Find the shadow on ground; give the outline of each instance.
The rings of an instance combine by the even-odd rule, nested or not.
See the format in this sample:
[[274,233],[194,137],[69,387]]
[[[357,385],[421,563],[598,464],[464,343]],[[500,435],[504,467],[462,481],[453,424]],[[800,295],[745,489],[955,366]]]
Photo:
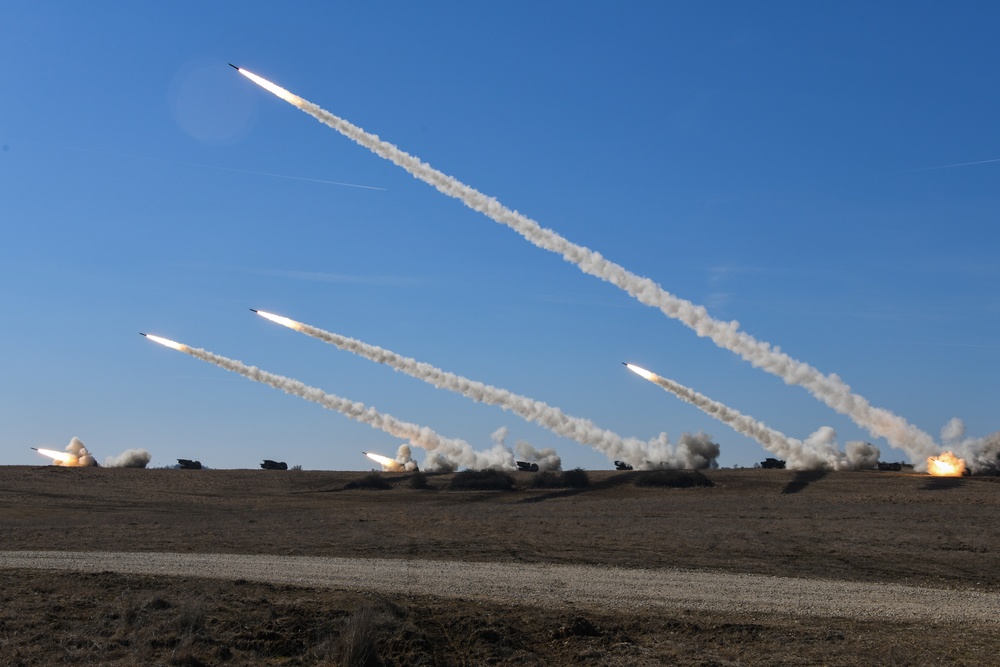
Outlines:
[[613,476],[599,482],[592,483],[585,487],[565,489],[558,490],[534,496],[520,500],[519,503],[536,503],[552,499],[570,497],[583,493],[604,490],[617,487],[634,481],[639,473],[632,471]]
[[797,471],[792,480],[788,482],[781,492],[783,494],[791,494],[798,493],[811,484],[824,478],[829,473],[826,471],[819,470],[817,471]]
[[927,481],[920,489],[933,491],[954,489],[965,485],[965,479],[958,477],[930,477]]

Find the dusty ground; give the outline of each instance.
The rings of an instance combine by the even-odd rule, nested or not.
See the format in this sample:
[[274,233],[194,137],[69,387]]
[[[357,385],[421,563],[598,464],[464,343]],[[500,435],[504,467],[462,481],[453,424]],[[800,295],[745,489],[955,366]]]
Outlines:
[[[1000,480],[989,478],[938,479],[899,473],[832,473],[827,475],[757,470],[710,470],[711,488],[663,489],[634,487],[635,473],[594,472],[588,490],[461,492],[444,491],[450,476],[429,476],[434,490],[409,489],[406,475],[386,475],[398,485],[390,491],[342,490],[362,473],[294,471],[133,470],[0,467],[0,543],[2,550],[127,551],[398,559],[414,559],[505,564],[564,564],[709,571],[940,589],[987,604],[983,616],[907,620],[897,616],[875,618],[859,613],[803,614],[791,603],[798,595],[777,587],[772,606],[730,611],[660,605],[655,609],[568,599],[521,600],[314,588],[254,582],[110,573],[75,574],[1,569],[0,664],[610,664],[748,665],[769,664],[991,664],[1000,645],[1000,628],[988,610],[1000,588],[1000,537],[996,530]],[[515,475],[523,487],[530,476]]]

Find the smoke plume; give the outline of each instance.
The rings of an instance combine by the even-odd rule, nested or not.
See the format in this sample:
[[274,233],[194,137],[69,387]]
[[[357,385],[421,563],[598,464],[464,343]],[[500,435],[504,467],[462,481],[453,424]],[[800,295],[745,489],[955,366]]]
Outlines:
[[718,444],[713,442],[709,434],[700,431],[695,434],[685,433],[681,435],[676,448],[680,459],[686,461],[685,468],[700,469],[719,467],[716,460],[721,452]]
[[51,450],[42,448],[33,448],[41,454],[50,458],[52,465],[67,467],[83,467],[98,466],[96,460],[90,453],[82,441],[77,437],[73,437],[68,445],[66,446],[64,451]]
[[383,471],[396,472],[412,472],[418,470],[417,464],[412,458],[412,454],[409,445],[404,443],[398,448],[396,458],[391,458],[369,452],[365,452],[366,456],[382,466]]
[[686,456],[679,456],[660,438],[647,443],[635,438],[624,438],[616,433],[598,426],[589,420],[568,415],[558,408],[537,400],[442,370],[430,364],[406,357],[386,349],[277,315],[256,310],[262,317],[357,355],[387,366],[439,388],[455,392],[475,401],[497,406],[510,411],[529,422],[537,424],[557,434],[601,451],[612,460],[620,459],[636,465],[649,460],[677,462],[668,467],[690,468],[693,460]]
[[65,450],[76,457],[77,461],[75,465],[82,466],[97,466],[96,459],[93,457],[84,444],[78,437],[73,437]]
[[855,469],[862,470],[876,469],[881,455],[880,449],[872,444],[861,441],[849,441],[846,445],[846,452],[848,461],[852,463]]
[[963,451],[972,474],[1000,476],[1000,430],[977,440]]
[[966,438],[965,433],[965,424],[961,419],[953,418],[942,428],[941,437],[944,445],[949,448],[960,453],[971,473],[975,475],[1000,475],[1000,432],[996,432],[980,438]]
[[705,308],[671,294],[649,278],[641,277],[606,259],[598,253],[569,241],[552,230],[541,227],[537,222],[503,205],[497,200],[443,173],[393,145],[308,101],[246,70],[239,69],[240,73],[267,90],[379,156],[405,169],[408,173],[499,223],[508,226],[536,246],[558,254],[584,272],[615,285],[645,305],[657,308],[669,317],[679,321],[702,337],[708,337],[718,346],[734,352],[756,367],[782,378],[786,383],[803,387],[819,400],[850,419],[876,437],[883,437],[893,446],[906,451],[917,465],[939,450],[930,436],[902,418],[884,409],[873,407],[866,398],[854,393],[836,374],[826,375],[810,365],[792,358],[775,347],[739,330],[738,321],[724,322],[711,317]]
[[766,450],[785,460],[787,468],[794,470],[853,470],[862,467],[875,467],[878,459],[878,450],[874,448],[874,460],[873,464],[871,446],[864,443],[855,443],[846,454],[836,449],[835,432],[831,427],[822,427],[802,441],[788,436],[749,416],[743,414],[690,388],[629,363],[629,369],[732,428],[738,433],[753,438]]
[[[538,449],[526,441],[518,440],[515,444],[515,451],[518,459],[530,462],[537,463],[540,471],[556,471],[561,470],[561,459],[554,449],[550,448]],[[496,446],[504,446],[508,431],[507,427],[501,427],[492,434],[491,438]]]
[[152,458],[151,453],[144,449],[133,448],[127,450],[116,456],[111,456],[106,459],[104,464],[106,467],[125,468],[146,468]]
[[409,445],[405,443],[400,445],[395,458],[402,466],[402,470],[409,472],[417,470],[418,468],[416,461],[412,458],[412,453]]
[[224,357],[203,349],[195,348],[152,335],[146,335],[152,340],[224,369],[312,402],[402,439],[427,451],[428,455],[424,468],[428,470],[453,470],[462,466],[471,468],[514,467],[510,450],[499,452],[496,447],[484,452],[476,452],[465,440],[446,438],[428,428],[400,420],[359,402],[355,402],[307,385],[301,382],[247,365],[240,361]]

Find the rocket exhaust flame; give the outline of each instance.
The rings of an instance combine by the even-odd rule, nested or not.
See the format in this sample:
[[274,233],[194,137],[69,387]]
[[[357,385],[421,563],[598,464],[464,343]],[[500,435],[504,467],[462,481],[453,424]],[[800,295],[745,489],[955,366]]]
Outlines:
[[460,466],[483,468],[500,465],[513,468],[513,454],[508,450],[504,452],[495,451],[477,452],[464,440],[445,438],[428,428],[400,420],[361,403],[349,400],[289,378],[271,373],[200,348],[195,348],[153,335],[142,334],[151,340],[250,379],[318,404],[326,408],[410,442],[433,455],[428,457],[430,464],[424,466],[430,469]]
[[306,326],[301,323],[297,322],[286,317],[281,316],[262,311],[251,309],[254,312],[268,320],[297,331],[303,331]]
[[526,421],[540,425],[552,432],[603,452],[612,460],[626,460],[640,466],[646,461],[665,462],[669,467],[694,468],[713,464],[713,459],[698,455],[694,457],[679,455],[676,449],[664,444],[662,439],[647,442],[634,438],[626,438],[600,427],[588,420],[568,415],[558,408],[537,400],[442,370],[430,364],[400,355],[392,351],[283,317],[260,311],[253,311],[265,318],[301,332],[309,336],[421,380],[435,387],[460,394],[474,401],[497,406],[514,413]]
[[852,392],[850,386],[833,374],[827,375],[740,330],[738,321],[724,322],[711,317],[705,308],[670,293],[650,279],[635,274],[589,249],[571,242],[550,229],[543,228],[535,221],[502,205],[499,201],[449,176],[376,136],[264,79],[238,67],[239,72],[262,87],[379,156],[390,161],[448,196],[458,199],[467,206],[514,230],[536,246],[558,254],[584,272],[613,284],[644,304],[656,308],[693,330],[700,337],[708,337],[718,346],[736,353],[754,366],[780,377],[788,384],[801,385],[815,397],[876,437],[883,437],[893,446],[904,450],[917,462],[936,452],[937,448],[931,436],[889,411],[872,406],[866,398]]
[[74,437],[66,447],[64,451],[60,451],[41,448],[32,448],[40,454],[51,459],[53,465],[68,467],[88,467],[97,466],[97,462],[83,443],[79,438]]
[[965,474],[966,464],[964,460],[956,456],[951,452],[944,452],[940,456],[928,458],[927,464],[928,474],[935,476],[960,477]]
[[818,469],[851,470],[861,467],[872,467],[872,462],[877,462],[878,456],[856,445],[847,455],[833,447],[833,430],[827,428],[821,429],[804,441],[791,438],[746,415],[676,382],[662,377],[636,365],[625,363],[628,369],[727,425],[740,434],[753,438],[766,450],[786,460],[789,469],[810,470]]
[[[89,467],[98,465],[96,460],[79,438],[74,437],[64,451],[59,451],[40,448],[30,448],[52,459],[54,465],[69,467]],[[146,449],[131,448],[116,456],[107,457],[103,466],[114,468],[126,467],[137,468],[145,468],[152,457]]]
[[362,452],[369,458],[382,466],[383,471],[396,472],[403,470],[403,465],[394,459],[374,453],[366,452]]
[[261,87],[287,102],[303,110],[309,106],[315,106],[300,97],[281,87],[253,73],[231,64],[229,65],[233,67],[241,74],[249,79]]
[[176,350],[186,352],[187,350],[186,346],[171,340],[150,334],[142,333],[139,334],[153,341]]
[[52,459],[54,464],[64,466],[77,466],[77,457],[67,452],[63,452],[41,448],[37,448],[38,453]]

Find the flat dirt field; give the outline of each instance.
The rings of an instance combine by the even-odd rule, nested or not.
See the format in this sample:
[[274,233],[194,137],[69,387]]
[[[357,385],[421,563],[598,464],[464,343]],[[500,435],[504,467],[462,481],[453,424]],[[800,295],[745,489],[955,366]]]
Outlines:
[[892,472],[818,473],[747,469],[705,471],[711,487],[675,488],[637,486],[641,472],[589,471],[589,487],[568,489],[531,489],[533,473],[513,473],[513,491],[451,491],[452,475],[425,475],[429,488],[412,488],[413,475],[383,473],[392,489],[344,488],[370,474],[357,472],[0,467],[0,665],[662,665],[996,665],[1000,657],[1000,478],[940,478]]

